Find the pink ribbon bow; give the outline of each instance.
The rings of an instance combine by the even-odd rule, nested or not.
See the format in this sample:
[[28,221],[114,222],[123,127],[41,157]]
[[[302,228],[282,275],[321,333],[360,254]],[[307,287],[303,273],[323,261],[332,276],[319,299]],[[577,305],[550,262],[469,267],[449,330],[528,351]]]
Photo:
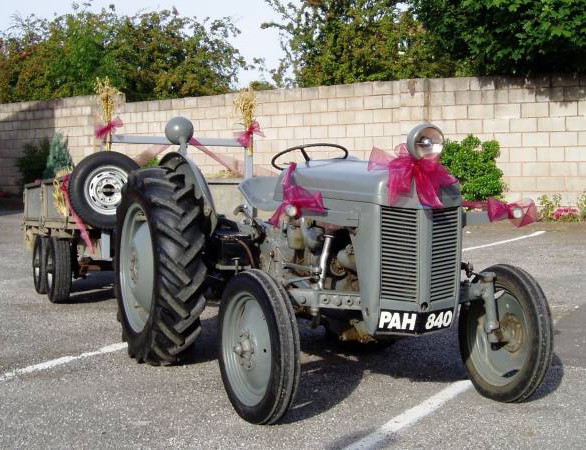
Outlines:
[[287,207],[292,206],[296,207],[300,215],[302,209],[317,213],[325,213],[325,208],[323,202],[322,196],[320,192],[313,194],[306,189],[300,186],[294,185],[292,177],[293,172],[296,168],[296,163],[291,163],[288,167],[282,182],[284,200],[277,209],[268,222],[278,228],[281,217],[285,212]]
[[122,120],[118,116],[108,122],[104,126],[100,127],[95,130],[95,134],[96,138],[101,139],[105,138],[116,130],[116,128],[123,126]]
[[94,248],[89,236],[87,229],[81,219],[73,209],[71,206],[68,190],[69,174],[68,174],[63,177],[61,185],[61,190],[64,196],[65,201],[68,209],[73,217],[74,220],[77,227],[80,231],[81,236],[88,249],[94,254]]
[[487,211],[490,222],[498,221],[508,219],[517,227],[521,227],[533,223],[537,221],[537,209],[533,200],[529,199],[524,199],[518,202],[504,203],[490,196],[487,201],[463,201],[461,206],[469,208],[482,209]]
[[434,208],[442,208],[443,206],[438,196],[441,188],[458,182],[440,162],[438,155],[432,155],[417,159],[409,153],[405,144],[401,144],[395,148],[396,155],[391,155],[378,148],[373,147],[369,160],[368,167],[369,172],[376,169],[387,169],[389,174],[388,181],[389,204],[393,206],[401,195],[408,195],[411,191],[412,180],[414,179],[420,204]]
[[261,136],[261,137],[265,137],[264,133],[261,130],[258,121],[253,121],[249,127],[243,132],[236,133],[237,137],[237,141],[245,148],[249,148],[252,136],[254,134]]

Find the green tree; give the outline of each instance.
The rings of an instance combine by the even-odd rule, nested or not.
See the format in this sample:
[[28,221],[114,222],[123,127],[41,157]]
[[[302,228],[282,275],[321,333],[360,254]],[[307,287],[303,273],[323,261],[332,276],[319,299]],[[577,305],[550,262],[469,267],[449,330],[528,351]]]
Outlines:
[[46,161],[46,167],[43,173],[43,178],[54,178],[60,170],[71,170],[74,166],[73,161],[67,147],[68,145],[68,140],[60,132],[53,135],[51,140],[49,154]]
[[240,32],[229,19],[205,20],[201,22],[194,18],[181,17],[176,11],[145,12],[134,16],[122,16],[116,13],[114,6],[96,13],[87,10],[88,3],[81,7],[74,3],[72,13],[57,17],[51,21],[37,19],[33,16],[23,19],[17,18],[12,28],[0,34],[0,103],[93,94],[93,80],[108,76],[115,87],[126,92],[128,100],[146,100],[217,94],[230,91],[236,83],[237,70],[247,67],[243,57],[227,40]]
[[296,85],[305,86],[340,84],[367,81],[388,80],[411,77],[427,77],[448,75],[452,71],[453,64],[447,57],[435,52],[436,43],[433,36],[426,33],[410,12],[401,11],[396,0],[307,0],[298,5],[280,0],[265,0],[281,17],[281,21],[262,24],[264,28],[275,28],[280,31],[281,45],[286,55],[273,77],[278,84],[285,84],[292,81],[285,78],[287,68],[291,67]]
[[199,22],[192,18],[181,17],[172,11],[165,10],[157,12],[148,12],[135,16],[123,18],[111,46],[112,55],[120,63],[126,83],[125,90],[128,99],[133,100],[160,99],[219,94],[229,92],[236,80],[237,70],[246,67],[245,61],[237,49],[228,43],[228,37],[238,35],[239,31],[228,18]]
[[463,75],[489,75],[498,74],[529,75],[543,73],[584,71],[586,67],[586,2],[582,0],[411,0],[412,10],[427,30],[436,35],[443,51],[451,55],[459,61],[457,73]]

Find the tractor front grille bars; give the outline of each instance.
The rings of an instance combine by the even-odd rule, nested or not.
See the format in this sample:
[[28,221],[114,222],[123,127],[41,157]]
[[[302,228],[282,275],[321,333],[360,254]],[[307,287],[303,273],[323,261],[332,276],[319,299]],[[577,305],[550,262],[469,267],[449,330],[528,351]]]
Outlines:
[[413,302],[421,305],[446,300],[453,301],[457,293],[457,284],[459,280],[459,230],[461,226],[459,208],[437,209],[410,209],[383,207],[381,213],[381,260],[380,295],[382,299],[405,302]]

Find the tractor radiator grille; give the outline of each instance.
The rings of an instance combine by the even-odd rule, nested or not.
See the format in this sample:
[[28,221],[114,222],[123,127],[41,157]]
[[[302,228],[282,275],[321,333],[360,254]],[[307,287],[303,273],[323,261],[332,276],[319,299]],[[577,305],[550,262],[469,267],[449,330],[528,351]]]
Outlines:
[[[381,213],[381,289],[380,296],[385,299],[409,302],[435,301],[454,297],[456,293],[456,278],[458,274],[458,265],[459,208],[433,210],[430,215],[428,210],[389,208],[383,207]],[[429,238],[430,247],[420,246],[420,239]],[[421,274],[429,274],[430,278],[429,282],[420,279]],[[426,220],[433,223],[421,223]]]
[[433,221],[431,284],[430,300],[433,301],[454,297],[456,292],[456,287],[455,280],[459,273],[459,267],[457,267],[458,249],[459,217],[459,212],[458,208],[451,208],[453,209],[433,210]]
[[390,300],[407,301],[416,302],[418,297],[418,217],[417,210],[413,209],[383,208],[381,214],[381,297]]

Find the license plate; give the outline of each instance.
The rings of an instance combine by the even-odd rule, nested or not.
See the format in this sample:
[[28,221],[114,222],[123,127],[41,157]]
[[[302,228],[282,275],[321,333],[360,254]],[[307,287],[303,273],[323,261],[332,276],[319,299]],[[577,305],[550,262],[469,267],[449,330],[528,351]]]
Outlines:
[[454,318],[453,309],[446,309],[437,311],[421,313],[398,311],[381,310],[379,318],[378,327],[378,332],[393,332],[413,334],[421,334],[438,330],[450,327]]

